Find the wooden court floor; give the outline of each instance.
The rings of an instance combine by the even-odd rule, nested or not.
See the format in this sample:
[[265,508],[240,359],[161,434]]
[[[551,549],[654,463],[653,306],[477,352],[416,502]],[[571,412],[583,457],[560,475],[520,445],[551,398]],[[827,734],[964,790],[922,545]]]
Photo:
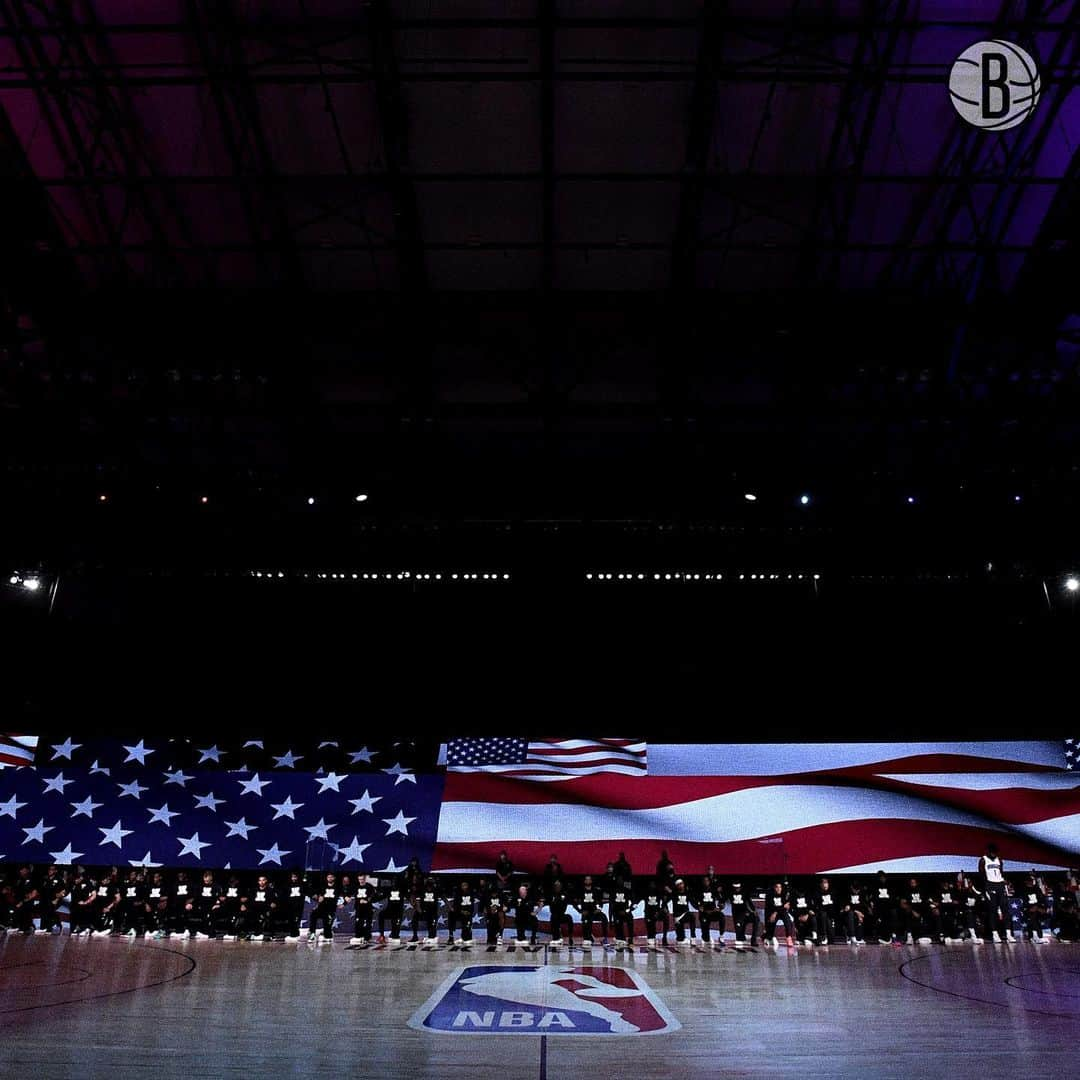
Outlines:
[[[110,939],[95,940],[8,935],[0,939],[0,1076],[28,1078],[266,1076],[536,1078],[589,1076],[594,1080],[674,1076],[951,1077],[1076,1076],[1080,1039],[1080,945],[833,947],[826,950],[592,951],[489,952],[481,942],[469,950],[352,949],[340,938],[331,946]],[[503,1016],[497,999],[472,997],[465,1033],[408,1026],[462,967],[529,982],[552,978],[538,966],[558,967],[555,995],[568,995],[562,987],[599,986],[601,1015],[607,982],[643,984],[678,1028],[644,1038],[629,1034],[575,1035],[550,1026],[548,1034],[497,1030]],[[472,1031],[487,1021],[496,1031]]]

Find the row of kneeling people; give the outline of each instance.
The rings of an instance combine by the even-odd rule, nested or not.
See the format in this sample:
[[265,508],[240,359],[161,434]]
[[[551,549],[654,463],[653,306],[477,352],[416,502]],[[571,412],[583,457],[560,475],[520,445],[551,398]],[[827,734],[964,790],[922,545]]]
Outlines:
[[607,875],[538,883],[432,877],[414,865],[392,877],[291,871],[274,874],[103,868],[99,870],[21,867],[13,881],[0,882],[0,928],[43,933],[60,928],[65,907],[71,934],[301,940],[305,917],[309,932],[327,942],[352,916],[354,941],[399,940],[405,926],[414,940],[433,944],[443,924],[456,944],[470,944],[475,924],[485,927],[487,941],[501,940],[511,924],[517,940],[535,941],[543,928],[555,944],[573,944],[576,926],[586,947],[597,939],[623,946],[643,935],[648,941],[711,942],[714,928],[720,945],[729,926],[736,942],[822,944],[936,940],[1014,940],[1018,930],[1034,942],[1078,939],[1076,877],[1047,881],[1032,871],[995,890],[962,874],[937,879],[895,878],[881,872],[870,881],[819,879],[757,883],[708,876],[636,883]]

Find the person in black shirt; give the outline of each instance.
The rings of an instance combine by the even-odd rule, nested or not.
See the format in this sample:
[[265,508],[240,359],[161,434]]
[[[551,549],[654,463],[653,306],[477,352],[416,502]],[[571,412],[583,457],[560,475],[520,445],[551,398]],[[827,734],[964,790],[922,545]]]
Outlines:
[[506,910],[503,893],[499,889],[495,881],[491,880],[484,883],[481,896],[481,904],[485,922],[487,943],[497,948],[501,945],[505,924],[505,914]]
[[956,881],[947,877],[938,881],[937,904],[943,937],[945,940],[962,938],[962,911]]
[[201,884],[194,888],[194,895],[185,907],[185,919],[186,923],[185,936],[192,937],[192,929],[196,938],[205,939],[214,937],[214,925],[221,907],[222,889],[214,880],[213,872],[208,870],[203,872]]
[[965,926],[967,927],[970,940],[974,944],[983,944],[983,938],[978,935],[978,914],[984,902],[984,896],[976,881],[964,875],[959,886],[960,900],[963,910]]
[[229,941],[236,940],[239,932],[240,917],[245,898],[239,877],[234,874],[229,878],[224,890],[214,923],[214,931],[222,936],[222,940]]
[[141,933],[145,914],[145,891],[141,872],[133,869],[127,874],[127,879],[121,889],[121,902],[119,912],[120,931],[130,937],[134,937]]
[[169,898],[163,875],[159,871],[155,871],[146,887],[145,907],[146,915],[146,936],[151,936],[158,939],[164,937],[168,927],[168,918]]
[[[459,890],[451,897],[448,918],[449,937],[452,943],[462,947],[470,947],[472,940],[472,924],[475,902],[472,887],[466,879],[460,882]],[[460,927],[460,935],[455,939],[455,927]]]
[[619,877],[617,869],[607,891],[610,924],[616,947],[622,947],[628,944],[632,945],[634,939],[633,912],[633,898],[629,883]]
[[366,874],[361,873],[358,877],[354,890],[353,898],[354,908],[354,934],[350,943],[367,945],[371,944],[374,907],[378,892],[376,885],[369,880]]
[[564,875],[562,866],[554,852],[545,866],[543,873],[542,884],[544,895],[550,897],[552,893],[552,889],[555,882],[564,880]]
[[504,897],[510,894],[512,886],[510,880],[514,872],[514,867],[505,850],[500,853],[495,865],[495,871],[497,887]]
[[751,945],[756,944],[759,927],[759,918],[749,891],[745,890],[742,882],[736,880],[731,883],[731,910],[735,940],[738,944],[745,942],[745,928],[749,924],[751,928],[750,939]]
[[[311,943],[330,944],[333,940],[334,926],[338,905],[341,898],[341,891],[337,876],[334,872],[329,872],[315,883],[312,899],[314,906],[309,919]],[[321,921],[323,928],[322,939],[318,935],[318,926]]]
[[1076,942],[1080,937],[1080,919],[1078,915],[1077,893],[1074,880],[1063,880],[1055,887],[1052,925],[1058,936],[1059,941]]
[[[97,926],[95,914],[96,886],[86,874],[83,868],[79,866],[71,891],[69,926],[71,936],[88,936]],[[4,920],[0,917],[0,926]]]
[[879,942],[883,944],[898,944],[899,919],[897,903],[885,871],[879,871],[870,894],[875,930]]
[[837,919],[839,914],[837,906],[837,898],[832,894],[831,885],[827,877],[821,877],[818,882],[817,894],[814,904],[816,915],[817,943],[821,945],[828,945],[837,938]]
[[674,890],[675,877],[675,870],[674,865],[669,858],[666,850],[662,850],[660,858],[657,863],[656,868],[656,879],[658,887],[672,891]]
[[[675,881],[674,890],[671,900],[672,914],[677,944],[688,945],[692,944],[695,936],[695,919],[691,906],[691,899],[683,879],[679,878]],[[689,934],[688,940],[685,936],[688,930]]]
[[941,943],[941,925],[940,912],[934,899],[915,877],[911,877],[906,888],[900,896],[900,910],[904,925],[904,931],[910,943],[917,944],[924,936]]
[[591,948],[594,942],[593,931],[593,925],[596,920],[600,921],[603,941],[606,945],[608,934],[608,920],[602,909],[603,897],[601,888],[594,884],[592,876],[586,875],[582,884],[580,907],[583,938],[583,947]]
[[120,904],[120,881],[116,867],[104,872],[97,885],[94,913],[97,927],[90,935],[95,938],[110,936],[117,924],[117,920]]
[[390,941],[400,941],[400,930],[403,917],[406,889],[406,883],[400,876],[391,881],[387,887],[383,889],[385,904],[379,913],[378,924],[380,937],[383,942],[387,941],[385,929],[388,920],[391,924]]
[[718,945],[724,945],[725,918],[723,910],[724,900],[720,884],[710,874],[703,877],[697,903],[702,941],[707,945],[711,943],[711,924],[716,922],[719,935]]
[[530,945],[535,946],[538,927],[538,921],[536,916],[537,904],[528,885],[523,883],[518,888],[514,901],[514,913],[516,933],[516,940],[523,943],[526,939],[526,930],[530,935]]
[[35,932],[48,933],[44,925],[43,913],[44,905],[39,887],[33,879],[29,866],[20,868],[19,876],[15,884],[15,902],[13,908],[13,925],[25,934],[35,934],[34,919],[41,919],[40,929]]
[[438,893],[434,877],[428,876],[425,880],[414,901],[413,918],[413,942],[418,941],[418,931],[422,922],[426,927],[425,945],[429,940],[434,946],[438,935]]
[[1019,893],[1023,906],[1025,922],[1032,943],[1045,943],[1044,930],[1047,918],[1047,899],[1046,892],[1034,873],[1029,873]]
[[860,881],[854,879],[849,885],[847,890],[848,896],[840,911],[843,916],[847,940],[847,944],[865,944],[865,926],[869,916],[869,904],[866,890]]
[[266,875],[260,875],[256,881],[254,889],[246,890],[247,894],[242,900],[240,931],[255,940],[265,941],[270,940],[273,919],[278,905],[276,888]]
[[[654,942],[655,948],[665,944],[669,927],[666,895],[657,886],[656,881],[650,881],[647,888],[644,899],[644,919],[647,943]],[[657,928],[658,921],[661,928],[658,933]]]
[[568,946],[573,946],[573,920],[567,911],[568,903],[561,881],[557,880],[552,884],[548,902],[551,934],[553,947],[563,945],[562,930],[565,925]]
[[794,919],[798,941],[802,944],[812,948],[817,936],[817,913],[814,907],[812,895],[806,888],[800,886],[794,889],[792,914]]
[[303,917],[305,906],[305,884],[301,874],[294,870],[290,874],[281,899],[281,903],[285,924],[285,940],[289,943],[300,942],[300,925]]
[[783,881],[775,881],[766,897],[764,926],[762,936],[774,945],[778,944],[777,934],[778,924],[783,922],[786,932],[788,946],[794,945],[794,923],[791,914],[791,895]]

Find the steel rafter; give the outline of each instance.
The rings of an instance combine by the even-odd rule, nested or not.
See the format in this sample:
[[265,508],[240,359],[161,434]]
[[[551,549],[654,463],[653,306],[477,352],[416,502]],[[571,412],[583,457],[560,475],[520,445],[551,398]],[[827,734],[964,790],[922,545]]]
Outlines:
[[[262,123],[256,92],[249,79],[232,0],[186,0],[191,31],[207,74],[220,130],[233,166],[233,174],[238,180],[253,247],[269,284],[282,284],[294,289],[305,287],[303,269],[279,186],[276,182],[277,172]],[[267,226],[275,242],[272,250],[264,243]],[[258,183],[243,182],[257,177]]]

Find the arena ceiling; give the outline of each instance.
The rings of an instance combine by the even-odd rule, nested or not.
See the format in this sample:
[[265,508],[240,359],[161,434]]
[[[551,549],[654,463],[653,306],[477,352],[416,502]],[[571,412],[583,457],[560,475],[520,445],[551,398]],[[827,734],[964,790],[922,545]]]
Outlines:
[[[723,0],[717,3],[520,0],[505,2],[247,0],[78,0],[71,4],[3,0],[0,69],[4,172],[24,214],[23,255],[95,289],[117,286],[312,290],[715,290],[840,289],[1013,290],[1045,255],[1076,246],[1074,192],[1078,177],[1080,8],[1075,2],[923,0]],[[949,66],[967,44],[997,34],[1026,46],[1041,62],[1044,96],[1029,123],[989,138],[957,117],[944,90]]]

